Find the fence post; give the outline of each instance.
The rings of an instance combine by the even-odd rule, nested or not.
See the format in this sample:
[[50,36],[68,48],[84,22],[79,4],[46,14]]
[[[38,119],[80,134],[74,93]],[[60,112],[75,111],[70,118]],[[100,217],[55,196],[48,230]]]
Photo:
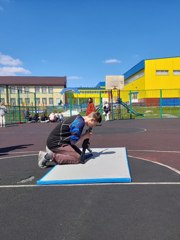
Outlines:
[[9,87],[10,86],[6,85],[6,102],[8,106],[10,105],[9,96]]
[[111,88],[111,108],[112,116],[112,120],[114,120],[114,115],[113,102],[113,90]]
[[99,110],[101,114],[103,113],[102,108],[102,98],[101,91],[100,89],[99,96],[99,104],[100,104],[99,108],[100,106]]
[[129,94],[130,98],[130,119],[132,119],[132,94],[131,89]]
[[35,111],[35,115],[37,112],[37,108],[36,97],[36,93],[34,93],[34,101]]
[[21,122],[21,113],[20,100],[20,90],[18,88],[18,112],[19,118],[19,122]]
[[162,103],[162,89],[160,89],[160,118],[163,118],[163,114]]

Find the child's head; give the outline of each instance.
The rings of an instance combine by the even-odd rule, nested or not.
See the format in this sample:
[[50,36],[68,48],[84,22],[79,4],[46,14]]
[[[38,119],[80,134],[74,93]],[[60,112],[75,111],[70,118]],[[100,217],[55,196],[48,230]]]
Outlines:
[[97,125],[99,123],[101,123],[102,119],[101,114],[98,112],[93,112],[89,114],[86,119],[86,123],[89,127],[93,127]]
[[91,99],[90,97],[88,100],[88,103],[92,103],[93,101],[92,97]]

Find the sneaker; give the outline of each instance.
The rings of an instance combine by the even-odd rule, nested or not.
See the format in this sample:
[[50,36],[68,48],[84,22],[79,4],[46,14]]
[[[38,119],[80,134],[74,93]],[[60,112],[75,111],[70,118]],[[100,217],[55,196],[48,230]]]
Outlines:
[[41,168],[46,168],[47,167],[46,164],[48,161],[45,157],[45,155],[48,153],[41,151],[40,150],[38,157],[38,166]]
[[47,152],[49,157],[52,159],[53,159],[53,153],[46,145],[46,152]]

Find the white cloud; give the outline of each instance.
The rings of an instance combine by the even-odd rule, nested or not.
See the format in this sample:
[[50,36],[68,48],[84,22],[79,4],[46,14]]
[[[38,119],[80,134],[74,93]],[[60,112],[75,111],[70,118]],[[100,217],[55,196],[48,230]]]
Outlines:
[[106,64],[120,64],[122,62],[120,60],[116,59],[108,59],[103,62]]
[[67,79],[70,80],[78,80],[82,79],[82,77],[76,76],[68,76]]
[[29,70],[22,67],[23,64],[21,60],[19,59],[15,59],[12,57],[8,55],[5,55],[0,52],[0,76],[16,76],[16,74],[31,74],[31,72]]
[[32,73],[28,70],[22,67],[0,67],[0,76],[16,76],[17,72],[19,74],[30,74]]
[[0,52],[0,64],[2,65],[13,66],[17,66],[22,65],[22,63],[19,59],[15,59],[10,56],[6,55],[5,55]]

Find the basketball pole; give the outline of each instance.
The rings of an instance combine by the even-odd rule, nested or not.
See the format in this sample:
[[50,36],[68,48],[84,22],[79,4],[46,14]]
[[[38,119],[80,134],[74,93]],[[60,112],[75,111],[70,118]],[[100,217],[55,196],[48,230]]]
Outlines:
[[111,113],[112,117],[112,120],[114,120],[114,116],[113,107],[113,89],[110,90],[111,100],[111,109],[112,115]]
[[[118,101],[118,119],[121,119],[121,111],[120,104]],[[117,100],[119,101],[120,97],[120,89],[118,89]]]

